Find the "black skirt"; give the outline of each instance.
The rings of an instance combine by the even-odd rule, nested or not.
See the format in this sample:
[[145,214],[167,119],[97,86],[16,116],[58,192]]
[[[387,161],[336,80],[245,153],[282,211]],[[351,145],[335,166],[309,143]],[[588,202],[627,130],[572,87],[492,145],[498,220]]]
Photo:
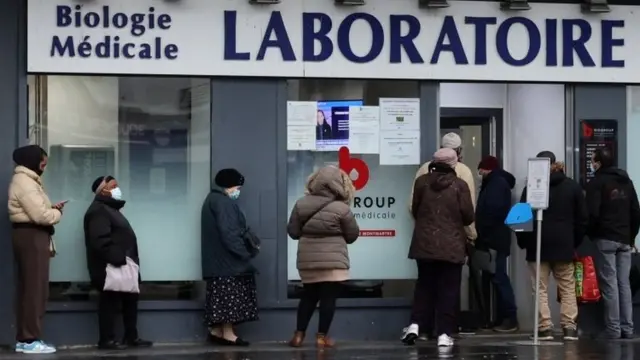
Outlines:
[[253,275],[245,275],[241,276],[215,277],[207,280],[204,322],[208,327],[224,324],[238,324],[258,320],[257,296],[255,279]]

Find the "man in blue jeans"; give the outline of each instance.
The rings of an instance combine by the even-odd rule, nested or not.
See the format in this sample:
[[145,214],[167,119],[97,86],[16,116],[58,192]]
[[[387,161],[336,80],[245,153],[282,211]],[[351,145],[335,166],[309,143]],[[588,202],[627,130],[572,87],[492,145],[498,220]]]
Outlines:
[[512,190],[515,184],[515,176],[500,168],[499,160],[492,156],[487,156],[478,164],[478,173],[483,178],[476,208],[476,228],[478,236],[475,247],[479,250],[492,249],[496,251],[496,261],[495,274],[491,277],[497,293],[497,317],[493,329],[497,332],[514,332],[518,330],[517,309],[514,292],[507,271],[507,260],[510,254],[511,242],[511,231],[504,223],[512,204]]
[[595,242],[598,249],[595,259],[595,263],[605,310],[604,317],[606,328],[600,337],[608,339],[632,338],[634,333],[632,296],[629,279],[631,266],[631,255],[634,242],[640,228],[640,207],[633,183],[626,172],[614,166],[614,159],[611,150],[604,148],[595,151],[591,159],[591,168],[595,173],[595,177],[586,185],[586,197],[589,214],[588,235]]

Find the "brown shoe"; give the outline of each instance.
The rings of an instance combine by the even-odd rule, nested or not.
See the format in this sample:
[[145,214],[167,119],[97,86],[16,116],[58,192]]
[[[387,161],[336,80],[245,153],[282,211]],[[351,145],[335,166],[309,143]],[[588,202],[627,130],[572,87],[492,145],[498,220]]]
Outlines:
[[304,341],[305,335],[305,333],[300,331],[296,331],[294,334],[293,338],[289,341],[289,346],[292,347],[296,348],[301,347]]
[[324,334],[317,333],[316,338],[316,346],[319,348],[331,348],[335,346],[335,342],[327,336]]

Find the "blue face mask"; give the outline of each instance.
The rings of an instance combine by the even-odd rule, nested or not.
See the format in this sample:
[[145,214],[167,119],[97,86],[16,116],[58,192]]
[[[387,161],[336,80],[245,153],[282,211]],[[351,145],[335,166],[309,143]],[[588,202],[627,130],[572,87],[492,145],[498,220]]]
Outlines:
[[111,197],[116,200],[122,200],[122,192],[120,188],[118,186],[110,191],[111,193]]
[[240,190],[238,189],[236,189],[232,191],[228,195],[231,199],[236,200],[238,199],[240,195]]

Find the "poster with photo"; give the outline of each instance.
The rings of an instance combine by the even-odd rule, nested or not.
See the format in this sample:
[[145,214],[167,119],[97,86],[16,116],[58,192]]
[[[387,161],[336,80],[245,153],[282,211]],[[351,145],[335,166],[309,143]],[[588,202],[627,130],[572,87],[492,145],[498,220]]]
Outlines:
[[353,106],[363,106],[363,100],[325,100],[317,102],[316,127],[316,151],[338,151],[340,147],[349,145],[349,108]]
[[591,166],[591,159],[594,153],[597,149],[606,148],[611,149],[614,159],[615,166],[617,162],[618,124],[616,120],[581,120],[580,124],[580,179],[581,185],[585,185],[595,176]]

